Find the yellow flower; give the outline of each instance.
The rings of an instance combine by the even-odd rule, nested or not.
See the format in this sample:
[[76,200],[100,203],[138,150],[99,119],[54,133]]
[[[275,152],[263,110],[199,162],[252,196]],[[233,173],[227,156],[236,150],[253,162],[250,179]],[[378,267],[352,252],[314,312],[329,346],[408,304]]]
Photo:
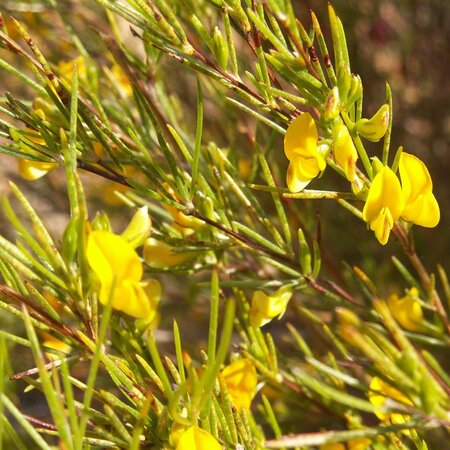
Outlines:
[[435,227],[438,223],[440,219],[440,211],[439,206],[432,192],[433,184],[428,169],[421,160],[413,155],[406,153],[402,153],[400,157],[399,169],[402,186],[402,192],[405,203],[405,207],[401,215],[403,219],[425,227]]
[[[24,129],[28,132],[26,136],[29,140],[39,145],[44,146],[45,146],[46,142],[45,141],[42,137],[39,131],[27,127]],[[39,118],[43,120],[43,121],[47,119],[46,115],[43,109],[39,108],[35,108],[34,112]]]
[[150,235],[152,230],[152,222],[150,217],[148,213],[148,206],[140,207],[133,216],[129,224],[126,229],[122,232],[121,237],[127,241],[134,249],[142,245]]
[[167,268],[180,265],[194,256],[195,252],[177,252],[176,249],[165,242],[150,238],[145,241],[143,255],[146,262],[150,267],[158,269]]
[[204,227],[204,222],[192,216],[184,214],[181,210],[169,205],[162,205],[166,210],[172,217],[175,225],[177,225],[180,231],[186,231],[186,234],[190,234],[194,231],[189,232],[188,230],[199,230]]
[[344,171],[348,180],[351,182],[355,179],[356,162],[358,158],[358,154],[350,134],[346,126],[342,124],[338,124],[333,130],[334,138],[334,145],[333,152],[336,162]]
[[248,359],[243,358],[235,361],[224,368],[221,374],[228,390],[233,405],[238,412],[242,409],[249,410],[250,408],[251,402],[254,396],[257,383],[257,375],[256,370],[252,362]]
[[57,163],[36,161],[20,158],[18,160],[18,165],[19,175],[26,180],[36,180],[42,177],[55,168],[59,165]]
[[[375,376],[372,379],[369,386],[370,390],[368,395],[370,403],[377,407],[383,406],[388,398],[390,398],[400,403],[403,403],[407,405],[413,405],[413,403],[402,393],[380,378]],[[391,413],[375,412],[376,416],[381,420],[385,421],[389,420],[394,424],[404,423],[407,416],[397,413]]]
[[326,168],[326,161],[322,153],[318,151],[318,133],[314,121],[309,113],[304,113],[292,121],[287,130],[284,140],[284,149],[286,156],[290,162],[287,173],[286,179],[288,187],[291,192],[298,192],[304,189],[310,181]]
[[54,350],[60,354],[55,353],[45,352],[45,354],[49,359],[54,360],[58,360],[63,356],[69,354],[71,350],[71,346],[63,341],[62,341],[47,333],[41,332],[42,336],[44,337],[43,346]]
[[[201,229],[205,226],[204,222],[192,216],[184,214],[181,210],[169,205],[163,205],[164,209],[171,215],[174,222],[173,224],[174,228],[178,229],[183,235],[187,235],[191,234],[195,231],[199,231]],[[181,200],[177,193],[172,189],[168,183],[163,183],[163,185],[166,190],[172,197],[175,201],[180,202]]]
[[113,64],[112,68],[110,70],[111,75],[113,79],[117,84],[122,93],[126,96],[131,96],[133,92],[133,89],[130,81],[121,67],[117,64]]
[[194,426],[189,428],[181,435],[175,450],[220,450],[223,448],[219,443],[211,434],[204,430],[200,428]]
[[[40,178],[58,166],[58,164],[53,162],[47,162],[24,159],[25,158],[18,158],[18,169],[19,173],[24,179],[32,181]],[[46,143],[38,131],[28,128],[24,128],[28,133],[26,136],[29,140],[44,147]],[[34,111],[38,117],[44,120],[46,119],[45,113],[42,109],[38,108]]]
[[87,83],[87,71],[86,62],[83,56],[79,56],[69,61],[63,61],[58,64],[58,71],[60,75],[64,80],[70,86],[75,66],[77,67],[77,72],[78,78],[80,83]]
[[356,439],[351,439],[345,443],[334,443],[324,444],[319,447],[319,450],[364,450],[368,448],[371,444],[371,440],[367,438],[354,438]]
[[379,110],[369,119],[364,118],[357,121],[356,125],[356,129],[359,134],[372,142],[376,142],[380,140],[385,134],[387,130],[389,123],[389,107],[386,103],[379,108]]
[[411,288],[404,297],[400,298],[395,294],[391,295],[388,299],[387,304],[392,314],[399,324],[404,328],[411,331],[421,331],[423,328],[423,322],[424,318],[421,306],[418,300],[418,292],[417,288]]
[[274,317],[279,316],[281,317],[284,313],[291,297],[292,297],[292,291],[290,287],[282,287],[273,294],[269,296],[262,291],[256,291],[253,296],[252,300],[252,304],[250,312],[250,324],[255,327],[260,327],[270,322]]
[[149,320],[156,316],[156,309],[161,293],[161,288],[158,280],[151,280],[147,282],[141,282],[143,267],[138,255],[130,244],[123,238],[108,231],[92,231],[89,235],[87,246],[87,257],[89,264],[100,280],[101,287],[99,297],[101,304],[106,305],[112,295],[112,307],[118,310],[137,318],[144,318]]
[[386,244],[395,221],[399,218],[403,210],[404,203],[400,183],[393,171],[388,167],[384,167],[375,177],[370,188],[368,196],[363,211],[363,218],[369,225],[370,229],[374,231],[377,238],[382,245]]

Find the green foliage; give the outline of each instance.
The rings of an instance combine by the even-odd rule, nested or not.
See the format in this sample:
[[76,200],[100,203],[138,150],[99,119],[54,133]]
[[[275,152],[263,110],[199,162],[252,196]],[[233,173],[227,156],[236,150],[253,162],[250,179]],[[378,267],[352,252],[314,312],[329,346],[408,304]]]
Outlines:
[[[0,335],[0,448],[43,448],[185,449],[179,436],[194,426],[206,431],[224,448],[298,448],[353,449],[444,448],[449,429],[450,382],[443,359],[449,345],[450,286],[444,268],[438,264],[437,277],[426,269],[414,247],[412,224],[435,220],[437,211],[417,214],[404,191],[407,177],[402,151],[390,152],[393,94],[386,84],[385,103],[372,118],[363,118],[363,85],[360,77],[352,72],[343,24],[330,4],[328,24],[321,24],[312,12],[310,26],[300,23],[290,1],[186,0],[104,0],[72,2],[77,14],[67,14],[65,1],[23,2],[24,14],[16,21],[5,10],[0,18],[0,63],[3,73],[18,80],[18,89],[0,97],[0,151],[18,159],[20,175],[31,181],[50,172],[66,181],[68,206],[66,226],[55,239],[18,184],[9,183],[13,201],[4,196],[2,206],[16,238],[0,237],[0,305],[3,314]],[[389,246],[401,291],[394,293],[387,282],[379,287],[354,261],[329,268],[334,248],[321,248],[323,229],[308,205],[319,198],[344,207],[358,228],[363,218],[384,245],[391,231],[400,246]],[[323,160],[333,175],[307,177],[316,187],[292,192],[284,187],[287,162],[281,149],[285,134],[285,154],[300,172],[314,159]],[[110,238],[132,213],[133,219],[120,238],[129,255],[117,255],[114,248],[96,248],[100,269],[92,264],[91,233]],[[288,150],[294,120],[309,115],[318,135],[312,147]],[[389,169],[403,193],[398,199],[383,193],[375,201],[372,188]],[[95,215],[95,176],[121,203]],[[47,417],[32,417],[19,401],[34,389],[48,409]],[[419,200],[432,204],[431,181],[426,166],[416,179]],[[238,382],[223,369],[243,360],[253,369],[238,374]],[[14,353],[27,354],[28,369],[16,374]],[[399,208],[399,214],[380,228],[377,221]],[[366,141],[381,141],[376,144],[377,156],[370,158]],[[137,313],[122,312],[137,298]],[[153,311],[151,317],[138,315],[144,304]],[[245,398],[252,399],[251,408],[237,406]],[[257,314],[265,328],[250,325]],[[149,291],[162,285],[161,305],[157,293]],[[368,216],[382,202],[375,219]],[[315,135],[296,134],[298,141]],[[332,31],[327,41],[321,27]]]

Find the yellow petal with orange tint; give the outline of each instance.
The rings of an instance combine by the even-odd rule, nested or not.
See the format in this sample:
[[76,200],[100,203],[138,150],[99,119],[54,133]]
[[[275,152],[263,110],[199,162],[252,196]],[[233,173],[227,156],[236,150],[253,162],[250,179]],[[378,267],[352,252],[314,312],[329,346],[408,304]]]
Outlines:
[[32,181],[32,180],[36,180],[44,176],[49,172],[57,167],[58,163],[48,162],[33,161],[28,159],[18,158],[18,167],[19,173],[24,179]]
[[196,427],[189,427],[180,437],[178,443],[175,450],[221,450],[222,448],[218,441],[211,434],[204,430],[200,428]]
[[229,365],[225,367],[221,374],[226,385],[233,405],[238,412],[242,409],[249,410],[254,396],[257,384],[257,375],[256,370],[252,362],[248,359],[243,358],[235,361]]

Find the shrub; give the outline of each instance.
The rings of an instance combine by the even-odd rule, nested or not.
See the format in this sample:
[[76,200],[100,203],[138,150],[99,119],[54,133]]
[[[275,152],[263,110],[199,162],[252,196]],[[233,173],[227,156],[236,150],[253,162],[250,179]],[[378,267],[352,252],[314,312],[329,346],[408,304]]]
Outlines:
[[[14,204],[5,196],[2,207],[17,238],[0,237],[0,304],[4,318],[0,333],[1,411],[0,441],[8,448],[65,448],[167,449],[272,448],[367,449],[444,448],[449,427],[449,377],[441,363],[449,342],[450,287],[443,267],[437,266],[438,277],[428,272],[414,246],[413,226],[435,228],[441,217],[428,167],[412,150],[391,150],[392,96],[388,83],[378,110],[370,115],[364,110],[362,78],[352,72],[343,24],[330,4],[328,25],[321,25],[313,12],[310,27],[297,19],[290,1],[184,0],[106,0],[27,3],[21,19],[1,18],[2,72],[18,83],[1,98],[1,151],[18,159],[18,172],[29,184],[63,179],[69,207],[65,226],[56,239],[18,184],[10,183]],[[386,280],[334,255],[339,239],[369,258],[369,240],[388,246],[396,271]],[[346,212],[339,230],[324,230],[311,205],[321,199]],[[35,390],[43,412],[32,415],[23,402]],[[26,370],[17,373],[16,355],[25,355]],[[54,202],[59,192],[48,190],[46,203]],[[330,39],[324,37],[321,26],[330,28]]]

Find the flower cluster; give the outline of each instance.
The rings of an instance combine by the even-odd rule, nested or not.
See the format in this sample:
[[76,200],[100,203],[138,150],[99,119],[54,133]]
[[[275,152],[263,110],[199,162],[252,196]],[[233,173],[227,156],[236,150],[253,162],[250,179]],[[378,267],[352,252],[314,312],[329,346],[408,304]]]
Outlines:
[[[385,166],[379,169],[371,183],[363,211],[363,218],[374,232],[379,242],[383,245],[387,243],[390,233],[396,221],[400,219],[426,227],[435,227],[441,218],[438,204],[432,192],[432,181],[426,165],[414,155],[402,152],[400,156],[399,163],[400,181],[391,167]],[[325,139],[320,143],[317,128],[313,118],[309,113],[303,113],[292,121],[287,130],[284,141],[284,150],[289,162],[286,180],[289,190],[295,193],[303,190],[309,182],[325,170],[330,151]],[[333,142],[331,154],[334,162],[343,172],[348,181],[353,182],[357,180],[365,182],[364,178],[358,178],[356,164],[359,156],[352,137],[347,126],[336,120],[333,128],[332,137]],[[369,140],[376,142],[382,138],[386,132],[389,121],[389,109],[387,105],[383,105],[371,119],[361,119],[354,124],[354,131]]]
[[406,153],[401,153],[399,167],[401,183],[393,171],[387,165],[379,171],[372,182],[363,211],[363,218],[369,225],[370,229],[374,231],[377,238],[382,245],[386,244],[394,224],[399,218],[426,227],[435,227],[440,219],[440,213],[439,206],[432,192],[432,181],[428,170],[423,162],[413,155]]

